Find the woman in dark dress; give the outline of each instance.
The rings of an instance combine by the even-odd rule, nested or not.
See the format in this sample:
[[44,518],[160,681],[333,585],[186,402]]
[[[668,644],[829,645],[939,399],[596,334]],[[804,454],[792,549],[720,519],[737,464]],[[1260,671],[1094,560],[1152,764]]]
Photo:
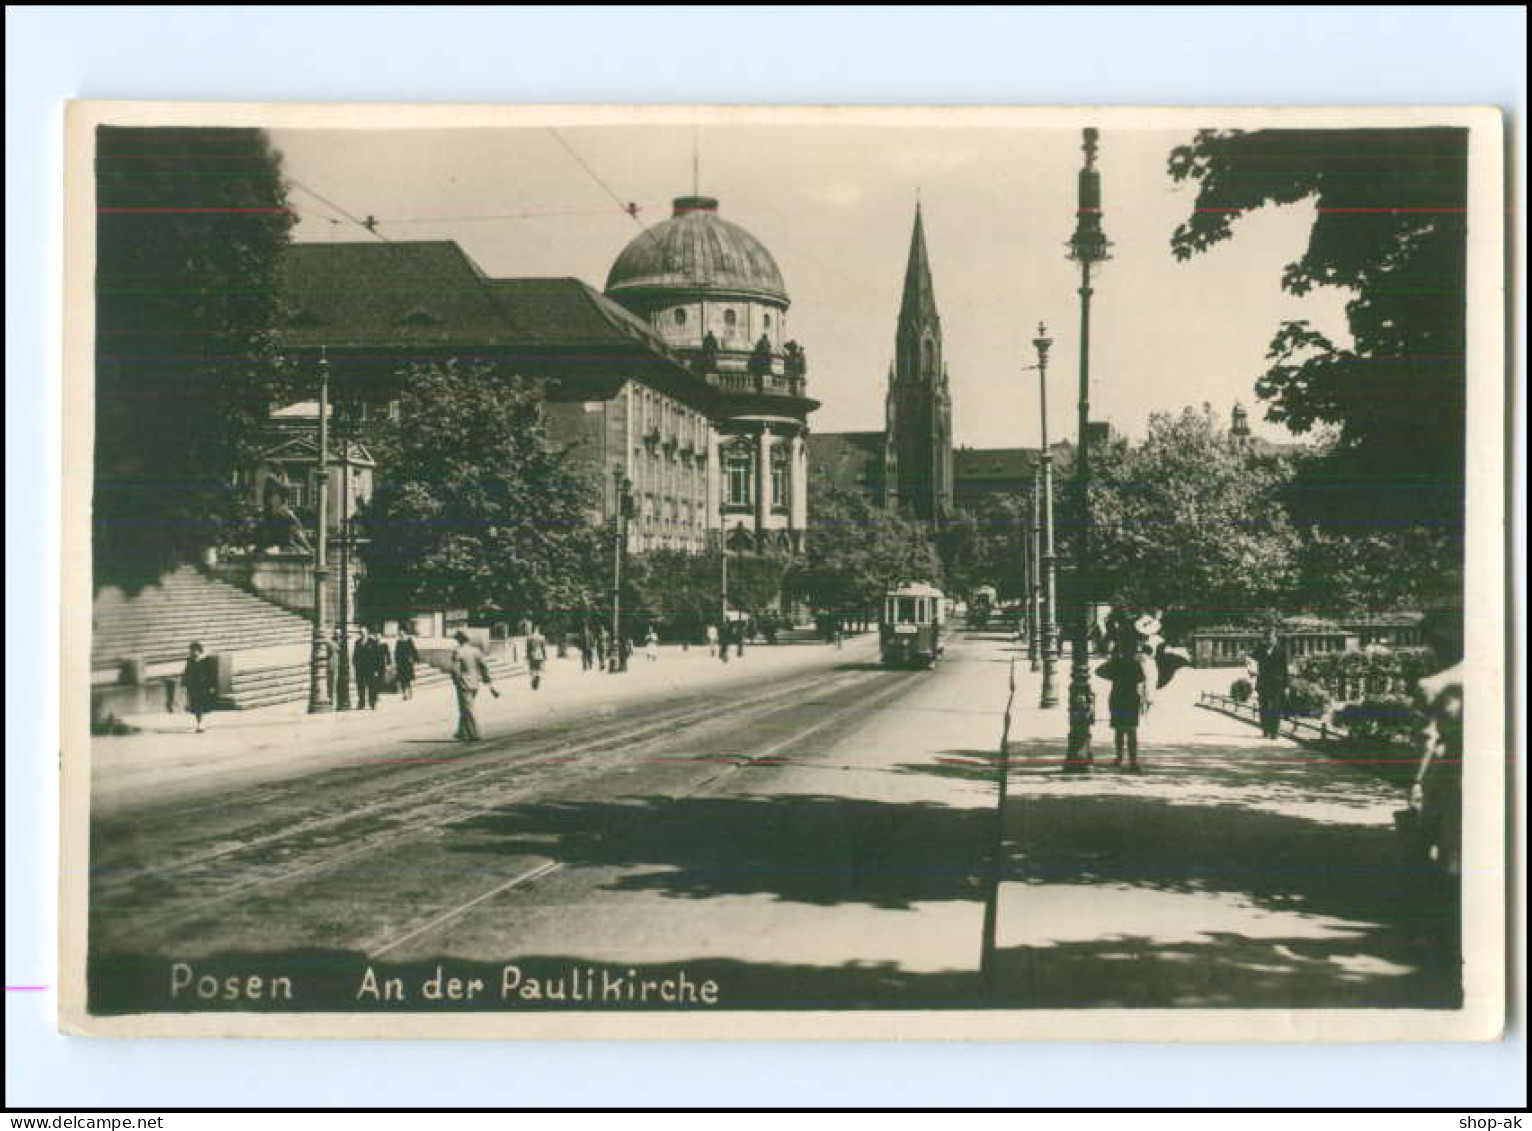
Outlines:
[[187,710],[194,716],[197,734],[204,731],[204,716],[212,711],[216,701],[216,679],[210,657],[206,656],[200,642],[194,641],[189,646],[187,659],[183,669],[182,680]]
[[402,627],[394,647],[394,665],[398,687],[404,700],[411,700],[415,671],[415,666],[419,658],[418,650],[408,629]]
[[1138,756],[1138,729],[1144,696],[1145,672],[1130,648],[1119,644],[1112,658],[1098,668],[1096,674],[1110,682],[1111,688],[1108,701],[1110,724],[1114,733],[1115,757],[1114,766],[1121,766],[1125,749],[1128,754],[1130,772],[1141,772]]

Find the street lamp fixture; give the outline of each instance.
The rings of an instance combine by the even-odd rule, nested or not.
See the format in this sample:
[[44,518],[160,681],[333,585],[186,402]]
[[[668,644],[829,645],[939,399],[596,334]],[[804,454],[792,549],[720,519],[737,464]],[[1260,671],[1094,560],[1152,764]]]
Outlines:
[[1068,774],[1089,773],[1091,762],[1091,729],[1094,719],[1094,694],[1091,686],[1089,646],[1092,619],[1090,477],[1089,426],[1089,357],[1092,266],[1109,258],[1110,243],[1102,228],[1100,173],[1095,167],[1099,131],[1085,127],[1082,146],[1084,161],[1078,176],[1078,200],[1075,230],[1068,243],[1068,258],[1080,264],[1080,312],[1078,453],[1076,470],[1079,512],[1076,545],[1076,584],[1078,607],[1072,651],[1068,705],[1069,727],[1064,773]]

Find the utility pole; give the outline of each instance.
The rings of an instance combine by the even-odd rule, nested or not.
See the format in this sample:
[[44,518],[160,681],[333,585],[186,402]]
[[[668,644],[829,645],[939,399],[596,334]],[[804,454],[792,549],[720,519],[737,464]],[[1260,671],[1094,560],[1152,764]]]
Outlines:
[[330,647],[327,637],[327,534],[328,458],[329,370],[327,354],[322,348],[320,360],[316,519],[316,531],[313,572],[314,580],[313,622],[308,713],[328,713],[332,708],[329,689]]
[[1056,706],[1058,701],[1055,679],[1055,670],[1059,652],[1056,599],[1056,570],[1052,455],[1048,436],[1047,413],[1047,372],[1048,352],[1052,344],[1043,323],[1038,324],[1038,337],[1032,342],[1037,352],[1040,396],[1040,470],[1042,491],[1040,549],[1041,611],[1042,684],[1039,707],[1044,709]]
[[720,595],[720,616],[719,631],[721,639],[727,623],[729,603],[728,598],[728,547],[727,514],[725,509],[721,507],[720,512]]
[[1110,244],[1102,229],[1100,173],[1095,169],[1098,133],[1093,127],[1083,129],[1084,164],[1078,175],[1078,203],[1075,230],[1069,242],[1069,258],[1080,264],[1080,338],[1077,485],[1080,512],[1076,548],[1076,583],[1078,606],[1073,645],[1069,694],[1069,730],[1064,771],[1068,773],[1088,773],[1091,766],[1091,727],[1094,721],[1094,694],[1091,684],[1089,647],[1092,618],[1090,476],[1089,425],[1089,356],[1092,265],[1108,259]]
[[349,629],[351,614],[350,571],[350,490],[349,437],[344,432],[341,437],[341,489],[339,497],[340,515],[339,531],[341,538],[340,569],[340,581],[338,597],[338,615],[339,655],[337,661],[337,675],[335,705],[337,711],[351,710],[350,680],[351,676]]
[[1032,487],[1029,496],[1031,516],[1027,537],[1026,555],[1028,564],[1026,594],[1029,635],[1028,657],[1030,670],[1036,672],[1040,670],[1042,653],[1041,578],[1041,486],[1040,469],[1034,466]]
[[626,670],[621,623],[621,590],[623,562],[626,545],[626,526],[631,506],[632,483],[624,476],[620,468],[614,468],[614,577],[612,595],[612,643],[609,671],[613,674]]

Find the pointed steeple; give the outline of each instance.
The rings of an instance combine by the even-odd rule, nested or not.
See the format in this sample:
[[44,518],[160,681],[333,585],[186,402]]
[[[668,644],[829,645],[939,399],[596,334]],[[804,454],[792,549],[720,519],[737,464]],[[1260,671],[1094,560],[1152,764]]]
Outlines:
[[901,325],[918,325],[938,321],[937,311],[924,233],[921,205],[917,202],[899,317]]

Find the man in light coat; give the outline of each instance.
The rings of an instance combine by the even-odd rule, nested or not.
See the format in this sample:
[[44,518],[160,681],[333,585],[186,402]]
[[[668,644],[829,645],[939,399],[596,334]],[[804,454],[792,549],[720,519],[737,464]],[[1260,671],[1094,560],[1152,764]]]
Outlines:
[[487,687],[492,695],[498,698],[499,692],[493,685],[488,663],[482,651],[472,643],[466,631],[460,629],[453,635],[458,645],[451,657],[451,674],[457,697],[459,721],[455,737],[461,741],[478,741],[480,737],[475,711],[475,702],[480,686]]

